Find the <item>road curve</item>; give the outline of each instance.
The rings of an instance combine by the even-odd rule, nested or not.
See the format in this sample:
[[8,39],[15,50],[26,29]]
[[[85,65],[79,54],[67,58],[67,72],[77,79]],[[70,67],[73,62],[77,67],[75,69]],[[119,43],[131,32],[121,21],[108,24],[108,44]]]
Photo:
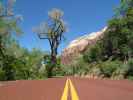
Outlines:
[[[62,94],[63,94],[65,85],[68,79],[71,81],[70,84],[74,84],[73,85],[77,94],[79,98],[79,100],[133,100],[133,83],[132,81],[122,80],[103,80],[97,79],[79,78],[69,77],[65,77],[63,78],[55,78],[44,80],[27,80],[14,81],[8,82],[5,84],[0,85],[0,100],[61,100]],[[73,100],[69,98],[71,98],[74,93],[72,93],[71,92],[71,97],[69,96],[67,100]],[[72,90],[70,89],[69,89],[69,92]],[[70,93],[67,93],[69,94],[70,96]]]

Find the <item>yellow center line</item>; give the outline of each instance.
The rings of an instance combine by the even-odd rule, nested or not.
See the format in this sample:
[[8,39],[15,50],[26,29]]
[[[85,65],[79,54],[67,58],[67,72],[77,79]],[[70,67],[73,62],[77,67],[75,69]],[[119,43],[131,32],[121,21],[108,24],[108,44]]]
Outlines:
[[75,89],[73,84],[71,80],[69,79],[67,79],[66,82],[64,89],[63,94],[61,98],[61,100],[67,100],[68,94],[68,90],[70,85],[71,98],[73,100],[79,100],[79,98],[77,94],[76,89]]
[[79,100],[79,98],[77,94],[76,89],[74,87],[74,85],[73,85],[71,80],[69,78],[70,88],[72,99],[73,100]]
[[66,83],[64,89],[63,96],[62,94],[61,100],[67,100],[68,94],[68,87],[69,83],[68,85],[68,80],[67,78]]

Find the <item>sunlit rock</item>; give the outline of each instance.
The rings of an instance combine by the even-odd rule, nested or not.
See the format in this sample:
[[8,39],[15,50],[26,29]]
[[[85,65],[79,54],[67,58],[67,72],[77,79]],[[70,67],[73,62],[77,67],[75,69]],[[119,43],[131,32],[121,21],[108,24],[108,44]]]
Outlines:
[[98,40],[103,37],[103,35],[105,31],[107,28],[107,27],[103,28],[101,31],[95,32],[90,33],[80,37],[76,39],[71,42],[70,43],[67,47],[67,48],[64,49],[61,55],[61,60],[63,64],[70,64],[74,58],[75,57],[79,55],[79,54],[83,52],[90,46],[95,44],[97,40]]

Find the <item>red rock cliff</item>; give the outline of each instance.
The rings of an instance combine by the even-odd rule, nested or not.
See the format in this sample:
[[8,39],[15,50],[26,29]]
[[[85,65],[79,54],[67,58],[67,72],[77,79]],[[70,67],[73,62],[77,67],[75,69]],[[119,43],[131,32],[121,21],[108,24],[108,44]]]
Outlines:
[[103,28],[101,31],[95,32],[90,33],[80,37],[76,39],[71,42],[70,43],[67,48],[64,49],[61,55],[61,62],[64,64],[70,64],[74,58],[75,57],[79,55],[81,53],[87,48],[91,45],[94,45],[98,39],[99,41],[100,37],[101,39],[104,33],[107,28],[107,27]]

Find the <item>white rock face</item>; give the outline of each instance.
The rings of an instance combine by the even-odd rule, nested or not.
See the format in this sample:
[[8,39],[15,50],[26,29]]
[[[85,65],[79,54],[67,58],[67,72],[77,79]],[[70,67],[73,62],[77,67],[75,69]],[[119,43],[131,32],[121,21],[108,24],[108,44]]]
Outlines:
[[76,39],[71,42],[70,43],[67,48],[66,47],[62,53],[61,58],[62,63],[65,64],[69,64],[73,59],[73,58],[85,50],[88,46],[93,45],[97,42],[96,41],[100,39],[100,37],[101,39],[104,33],[107,28],[107,27],[103,28],[101,31],[95,32],[90,33],[80,37]]

